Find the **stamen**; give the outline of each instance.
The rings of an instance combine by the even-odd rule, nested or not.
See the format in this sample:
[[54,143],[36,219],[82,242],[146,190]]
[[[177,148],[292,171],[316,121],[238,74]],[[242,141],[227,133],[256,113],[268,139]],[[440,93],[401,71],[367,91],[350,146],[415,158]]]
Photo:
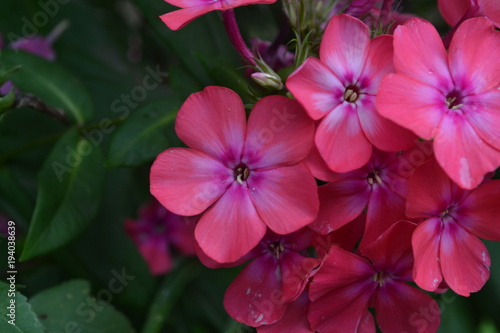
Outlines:
[[344,100],[350,103],[354,103],[358,98],[358,93],[352,89],[350,88],[348,88],[345,92],[343,96]]

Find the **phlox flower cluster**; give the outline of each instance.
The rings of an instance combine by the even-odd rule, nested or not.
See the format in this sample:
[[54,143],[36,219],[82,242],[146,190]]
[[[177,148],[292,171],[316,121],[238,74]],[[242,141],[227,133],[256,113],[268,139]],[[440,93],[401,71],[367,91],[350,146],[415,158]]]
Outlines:
[[[489,278],[490,256],[480,238],[500,241],[500,180],[494,180],[493,173],[500,165],[500,31],[496,30],[498,11],[497,1],[464,1],[459,13],[448,0],[437,1],[446,21],[453,25],[448,47],[430,21],[410,15],[399,16],[386,3],[377,7],[377,1],[339,2],[325,25],[319,47],[283,79],[286,88],[259,98],[252,108],[245,109],[242,99],[230,88],[211,86],[190,95],[179,110],[175,126],[176,134],[187,146],[167,149],[157,157],[150,170],[150,193],[174,216],[197,217],[190,234],[201,262],[212,269],[247,264],[227,289],[223,303],[230,317],[262,332],[375,332],[377,326],[383,333],[412,332],[436,332],[440,323],[440,309],[432,294],[450,290],[465,297],[481,289]],[[167,0],[180,9],[161,16],[170,29],[178,30],[199,16],[212,10],[227,11],[242,5],[269,4],[275,1],[213,0]],[[170,262],[168,257],[153,259],[153,245],[138,237],[136,241],[154,272],[166,272]],[[394,34],[374,34],[370,29],[376,21]],[[147,218],[156,205],[141,214]],[[283,47],[275,48],[283,58]],[[472,8],[481,8],[467,17]],[[378,12],[381,20],[373,20]]]

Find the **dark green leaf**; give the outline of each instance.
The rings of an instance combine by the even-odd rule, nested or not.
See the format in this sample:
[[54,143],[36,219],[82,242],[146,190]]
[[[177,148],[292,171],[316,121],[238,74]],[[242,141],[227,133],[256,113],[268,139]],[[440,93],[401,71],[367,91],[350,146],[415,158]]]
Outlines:
[[[0,332],[5,333],[13,332],[30,333],[43,333],[44,331],[42,325],[33,311],[31,306],[27,301],[26,297],[16,291],[11,293],[9,285],[3,282],[0,282],[0,293],[3,297],[0,297]],[[14,303],[11,302],[12,299]]]
[[[41,292],[31,298],[30,303],[48,332],[81,332],[104,333],[124,333],[133,332],[133,329],[126,318],[109,304],[116,292],[110,289],[103,289],[97,292],[97,300],[90,296],[89,297],[90,287],[87,281],[81,280],[74,280]],[[119,282],[113,285],[118,286]]]
[[70,131],[59,140],[46,160],[38,176],[39,192],[26,243],[22,253],[21,260],[25,260],[51,251],[65,244],[76,237],[90,222],[97,210],[99,205],[104,171],[103,166],[103,158],[99,146],[91,144],[88,140],[79,137],[77,131]]
[[56,63],[52,63],[39,57],[20,51],[6,50],[1,52],[0,61],[0,65],[7,66],[21,65],[22,67],[12,78],[12,80],[18,88],[24,92],[31,93],[37,96],[46,102],[50,106],[64,110],[69,118],[80,125],[84,123],[92,117],[93,109],[92,102],[88,94],[81,83],[62,67]]
[[173,122],[181,103],[173,99],[163,99],[149,104],[133,113],[115,132],[111,142],[108,158],[108,164],[112,166],[137,166],[153,158],[168,147],[167,131],[169,127]]
[[22,66],[16,65],[18,66],[14,66],[6,68],[0,68],[0,86],[1,86],[7,82],[21,67]]
[[15,98],[15,94],[13,89],[11,89],[9,93],[7,95],[3,96],[0,97],[0,114],[11,109],[14,103]]

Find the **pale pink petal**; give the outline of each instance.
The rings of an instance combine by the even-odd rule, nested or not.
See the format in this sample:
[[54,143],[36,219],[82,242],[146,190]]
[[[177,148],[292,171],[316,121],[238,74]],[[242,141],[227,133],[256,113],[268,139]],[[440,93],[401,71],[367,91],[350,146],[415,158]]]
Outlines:
[[473,234],[485,239],[494,240],[500,240],[500,224],[498,220],[500,216],[500,207],[499,203],[500,193],[500,180],[493,180],[480,185],[469,194],[465,200],[461,202],[456,212],[453,213],[458,224]]
[[312,222],[317,216],[319,209],[319,202],[316,183],[307,167],[303,164],[299,164],[294,166],[284,167],[262,171],[253,171],[247,181],[249,194],[254,205],[261,218],[271,230],[278,234],[287,234],[296,231]]
[[462,18],[467,12],[471,6],[471,0],[438,0],[438,7],[440,12],[444,19],[450,26],[454,27]]
[[454,112],[450,112],[444,117],[434,141],[435,154],[436,158],[449,177],[453,179],[460,187],[467,189],[472,189],[482,182],[484,177],[488,172],[493,171],[500,165],[500,151],[495,149],[482,140],[467,121],[460,113]]
[[208,3],[196,5],[195,6],[177,10],[161,15],[160,18],[170,30],[178,30],[182,28],[197,18],[209,12],[216,10],[216,6],[208,2]]
[[388,74],[383,79],[376,98],[376,107],[380,114],[399,125],[412,131],[419,136],[426,139],[430,139],[434,137],[436,129],[445,112],[447,111],[445,95],[436,88],[423,83],[410,77],[398,74]]
[[197,150],[184,148],[171,148],[158,155],[151,168],[150,179],[150,191],[162,205],[175,214],[191,216],[199,214],[206,209],[224,193],[233,180],[233,171],[229,169],[210,156]]
[[202,91],[190,95],[179,110],[176,121],[175,128],[178,137],[188,146],[202,151],[220,160],[227,165],[227,163],[239,159],[242,151],[245,138],[246,126],[246,117],[243,103],[238,95],[233,91],[227,88],[221,87],[209,86]]
[[309,227],[315,231],[324,235],[340,228],[360,215],[367,205],[370,194],[370,187],[365,179],[352,179],[328,184],[319,187],[318,189],[320,204],[320,210],[317,219]]
[[385,283],[377,292],[375,301],[376,319],[379,326],[382,332],[402,332],[411,333],[436,332],[440,325],[440,309],[436,301],[431,297],[422,291],[407,285],[406,283],[390,280]]
[[465,94],[479,93],[499,86],[500,70],[500,32],[496,31],[492,23],[483,17],[468,19],[462,23],[453,36],[449,49],[449,61],[451,74],[457,88]]
[[263,98],[257,102],[249,116],[247,134],[242,160],[242,162],[247,164],[251,169],[260,168],[275,167],[279,165],[288,165],[295,164],[305,159],[312,147],[314,134],[314,122],[307,114],[300,104],[296,101],[282,96],[269,96]]
[[453,86],[453,82],[449,74],[447,54],[441,38],[433,25],[429,22],[419,18],[414,18],[405,22],[405,24],[397,27],[394,34],[394,65],[397,73],[408,76],[438,89],[445,94],[452,90]]
[[443,278],[442,276],[440,264],[440,238],[442,231],[442,224],[440,218],[432,218],[425,221],[417,227],[412,236],[412,244],[415,261],[413,275],[415,283],[421,288],[428,291],[435,291],[439,286]]
[[370,142],[379,149],[386,151],[397,151],[409,149],[415,144],[417,138],[413,133],[408,130],[381,116],[377,111],[375,105],[375,97],[367,96],[359,102],[357,109],[359,120],[364,133]]
[[478,3],[486,17],[492,21],[496,26],[496,27],[500,27],[500,2],[497,0],[478,0]]
[[211,207],[204,213],[197,225],[195,231],[195,236],[198,243],[203,252],[216,261],[222,263],[234,262],[246,254],[259,243],[264,236],[266,231],[266,226],[255,209],[248,193],[248,190],[236,182],[234,182],[224,195]]
[[324,33],[320,49],[320,59],[325,64],[334,72],[341,81],[348,85],[356,82],[361,74],[367,57],[370,44],[370,36],[368,27],[360,20],[348,15],[342,14],[333,17],[330,21]]
[[361,76],[358,82],[359,86],[362,87],[364,93],[375,95],[377,92],[382,78],[387,74],[394,72],[393,57],[393,37],[388,35],[381,35],[370,41],[370,47],[366,62]]
[[269,255],[265,255],[255,259],[244,268],[236,278],[229,286],[224,296],[224,306],[228,314],[237,321],[241,322],[253,327],[272,324],[279,320],[284,314],[288,306],[288,302],[284,302],[281,298],[282,282],[280,268],[273,256]]
[[280,320],[271,325],[261,326],[257,328],[257,333],[281,333],[285,332],[302,333],[313,333],[310,327],[307,316],[310,302],[309,301],[307,290],[298,299],[288,305],[286,312]]
[[441,237],[440,254],[441,266],[444,279],[450,288],[458,294],[464,296],[469,296],[471,292],[475,292],[480,290],[489,278],[490,273],[489,268],[491,264],[490,258],[487,250],[483,243],[477,237],[472,235],[463,229],[456,223],[445,223]]
[[498,150],[500,150],[500,131],[498,130],[500,126],[500,105],[500,90],[491,90],[481,94],[466,97],[467,104],[464,104],[461,108],[465,117],[481,139]]
[[372,152],[372,146],[366,137],[360,125],[356,108],[350,103],[346,102],[339,106],[326,117],[321,122],[316,131],[315,142],[319,152],[331,170],[338,172],[347,172],[361,167],[368,162]]
[[311,118],[317,120],[323,117],[341,103],[343,102],[343,97],[345,90],[344,85],[330,69],[318,59],[310,57],[295,71],[289,76],[286,82],[286,86],[298,101],[304,106]]
[[406,206],[406,213],[408,217],[412,218],[429,217],[438,216],[449,207],[453,199],[454,187],[451,180],[446,175],[435,160],[436,159],[432,159],[417,168],[409,180],[409,191]]

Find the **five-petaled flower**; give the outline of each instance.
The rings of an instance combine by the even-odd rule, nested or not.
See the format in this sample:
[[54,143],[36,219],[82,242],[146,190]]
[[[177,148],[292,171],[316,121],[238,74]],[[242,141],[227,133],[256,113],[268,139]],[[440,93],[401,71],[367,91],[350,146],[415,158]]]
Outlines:
[[203,213],[195,229],[196,240],[205,254],[219,263],[236,261],[254,248],[265,235],[267,227],[281,235],[293,232],[309,224],[316,218],[319,208],[319,203],[315,179],[302,161],[308,154],[312,146],[314,126],[313,122],[297,102],[282,96],[268,96],[258,101],[251,112],[247,123],[243,103],[237,94],[229,89],[221,87],[207,87],[201,92],[193,94],[188,98],[179,111],[176,122],[176,131],[179,138],[191,148],[171,148],[160,154],[151,168],[151,192],[166,208],[180,215],[192,216]]
[[500,111],[500,44],[500,34],[486,18],[473,18],[462,23],[455,33],[447,52],[437,31],[430,23],[421,19],[413,19],[396,29],[394,36],[394,62],[396,73],[386,75],[380,86],[376,101],[380,114],[411,130],[424,139],[433,139],[436,159],[449,176],[463,188],[471,189],[481,183],[485,174],[496,169],[500,164]]

